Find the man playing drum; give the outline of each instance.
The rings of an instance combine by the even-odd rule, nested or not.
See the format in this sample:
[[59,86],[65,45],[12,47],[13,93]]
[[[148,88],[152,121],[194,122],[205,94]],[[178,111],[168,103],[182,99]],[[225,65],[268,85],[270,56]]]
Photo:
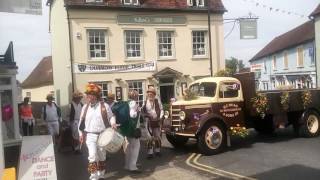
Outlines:
[[142,107],[142,113],[143,111],[146,126],[151,136],[147,142],[148,154],[148,159],[152,159],[154,155],[153,155],[155,151],[155,155],[160,156],[161,156],[160,152],[161,144],[161,120],[164,114],[164,113],[161,101],[159,99],[155,98],[156,94],[156,90],[152,87],[150,87],[147,92],[147,99]]
[[100,133],[101,133],[111,124],[112,128],[116,128],[116,122],[112,112],[109,106],[105,103],[100,101],[100,97],[101,89],[98,85],[92,84],[87,84],[85,93],[87,94],[88,102],[82,109],[80,117],[79,128],[79,134],[80,138],[79,138],[81,145],[85,141],[88,148],[88,159],[89,161],[88,170],[90,174],[90,180],[97,180],[104,177],[105,171],[105,165],[106,151],[101,147],[97,146],[97,141]]

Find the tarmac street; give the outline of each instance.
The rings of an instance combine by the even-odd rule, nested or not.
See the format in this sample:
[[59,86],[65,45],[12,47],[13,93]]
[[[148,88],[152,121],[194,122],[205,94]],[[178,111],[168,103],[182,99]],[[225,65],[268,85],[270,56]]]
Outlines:
[[[106,175],[104,179],[146,179],[150,180],[175,179],[191,180],[196,179],[231,179],[252,180],[256,179],[269,180],[298,180],[302,179],[309,180],[320,180],[320,137],[308,139],[295,137],[291,128],[283,130],[279,130],[270,136],[260,136],[255,131],[251,131],[249,136],[244,139],[236,137],[232,139],[232,146],[225,152],[217,155],[209,156],[204,156],[198,153],[195,140],[190,140],[186,146],[182,149],[175,149],[167,142],[165,137],[163,137],[163,143],[162,156],[149,160],[146,159],[146,150],[142,141],[141,145],[141,150],[138,163],[142,166],[143,173],[139,174],[131,174],[123,169],[124,160],[124,156],[122,152],[107,155]],[[67,146],[62,152],[56,152],[57,175],[59,180],[86,180],[89,176],[87,172],[87,156],[84,147],[84,152],[79,155],[73,154]]]

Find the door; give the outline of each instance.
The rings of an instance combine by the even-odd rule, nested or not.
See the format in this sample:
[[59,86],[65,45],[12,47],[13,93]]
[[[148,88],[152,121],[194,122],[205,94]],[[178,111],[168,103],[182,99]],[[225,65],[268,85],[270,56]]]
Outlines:
[[169,85],[167,86],[160,86],[160,94],[161,102],[164,104],[168,104],[170,103],[170,99],[174,97],[174,87],[173,85]]

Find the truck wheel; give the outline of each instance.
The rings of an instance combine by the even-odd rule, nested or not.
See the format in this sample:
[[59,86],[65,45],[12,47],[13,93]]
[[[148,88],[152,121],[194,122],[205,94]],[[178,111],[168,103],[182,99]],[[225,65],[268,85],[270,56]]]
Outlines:
[[175,147],[178,148],[184,146],[187,142],[189,138],[188,137],[173,135],[166,134],[166,137],[169,142]]
[[227,145],[227,135],[226,130],[221,123],[214,121],[212,122],[206,123],[200,132],[199,136],[198,137],[198,148],[201,153],[207,155],[212,155],[217,154],[225,150],[225,149]]
[[317,113],[314,111],[307,111],[303,117],[302,122],[303,123],[299,128],[299,134],[300,134],[305,137],[314,137],[318,135],[319,135],[319,128],[320,122],[318,113]]

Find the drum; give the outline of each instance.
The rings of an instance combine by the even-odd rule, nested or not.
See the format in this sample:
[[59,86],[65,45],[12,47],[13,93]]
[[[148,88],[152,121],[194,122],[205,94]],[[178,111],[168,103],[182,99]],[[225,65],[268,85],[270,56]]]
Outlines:
[[123,144],[124,140],[124,137],[119,133],[111,128],[108,128],[102,132],[99,136],[97,144],[101,147],[105,149],[106,151],[110,153],[114,153],[118,152],[121,148]]

